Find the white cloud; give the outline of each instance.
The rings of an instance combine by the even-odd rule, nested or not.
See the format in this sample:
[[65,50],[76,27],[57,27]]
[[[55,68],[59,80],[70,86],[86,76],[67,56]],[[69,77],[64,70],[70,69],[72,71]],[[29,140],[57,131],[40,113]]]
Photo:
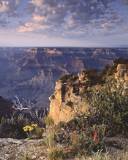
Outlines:
[[17,30],[19,32],[31,32],[41,30],[47,29],[48,27],[49,26],[38,23],[30,22],[25,23],[22,27],[21,25]]
[[15,30],[23,34],[27,34],[27,32],[31,32],[30,34],[40,33],[40,35],[47,35],[51,37],[62,37],[72,39],[77,39],[82,40],[87,38],[91,38],[101,36],[106,36],[110,35],[114,36],[118,34],[128,33],[128,5],[123,1],[128,2],[128,0],[99,0],[101,1],[95,0],[0,0],[0,29],[7,28],[5,29]]
[[41,7],[44,1],[45,0],[32,0],[31,3],[37,7]]
[[42,22],[46,20],[46,17],[45,16],[41,16],[37,14],[33,14],[33,20],[36,22]]
[[46,16],[42,16],[38,14],[34,13],[33,14],[30,20],[23,25],[19,26],[17,30],[19,32],[31,32],[40,30],[44,30],[49,28],[49,26],[45,23],[47,20]]
[[9,2],[7,1],[0,1],[0,12],[7,12],[9,9]]
[[0,13],[8,13],[6,12],[10,13],[14,13],[17,9],[17,6],[20,4],[21,0],[0,0]]

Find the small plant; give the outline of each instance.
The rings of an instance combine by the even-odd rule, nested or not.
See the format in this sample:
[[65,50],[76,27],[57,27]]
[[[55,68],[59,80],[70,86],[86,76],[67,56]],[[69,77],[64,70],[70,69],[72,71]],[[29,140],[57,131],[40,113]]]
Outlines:
[[64,154],[62,148],[61,148],[57,146],[57,142],[55,138],[57,133],[58,129],[60,129],[60,127],[55,126],[53,119],[51,117],[47,116],[45,119],[46,129],[46,134],[45,143],[47,147],[48,153],[48,159],[51,160],[62,160],[64,158]]
[[54,147],[55,147],[55,131],[53,130],[49,130],[45,133],[47,133],[47,135],[45,139],[45,143],[48,149],[50,149]]
[[53,148],[51,148],[48,152],[48,159],[51,160],[63,160],[64,156],[63,150],[57,147]]
[[48,116],[44,118],[45,123],[47,127],[49,127],[54,125],[54,123],[53,119],[49,116]]
[[32,158],[30,158],[30,156],[26,153],[20,158],[23,160],[32,160]]
[[36,124],[30,124],[32,125],[27,125],[23,127],[23,131],[27,134],[28,138],[41,138],[42,136],[42,134],[43,130]]

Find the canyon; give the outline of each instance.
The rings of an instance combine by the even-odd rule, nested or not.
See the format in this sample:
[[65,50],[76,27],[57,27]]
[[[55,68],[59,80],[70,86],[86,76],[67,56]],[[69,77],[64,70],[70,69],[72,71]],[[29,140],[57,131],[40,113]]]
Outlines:
[[16,101],[17,96],[21,102],[30,106],[31,107],[43,107],[47,108],[49,105],[49,96],[54,92],[55,82],[61,77],[73,73],[77,73],[82,71],[86,68],[87,69],[94,69],[101,70],[107,65],[111,65],[114,59],[121,58],[128,58],[128,49],[124,48],[112,48],[114,49],[108,48],[0,48],[0,96],[4,97],[12,101]]

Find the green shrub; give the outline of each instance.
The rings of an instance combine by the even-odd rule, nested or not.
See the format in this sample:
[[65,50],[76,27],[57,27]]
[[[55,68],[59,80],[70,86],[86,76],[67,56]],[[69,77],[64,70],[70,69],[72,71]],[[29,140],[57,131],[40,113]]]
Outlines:
[[91,109],[90,119],[94,119],[94,121],[93,123],[99,124],[103,124],[107,125],[108,129],[112,134],[119,133],[126,133],[128,129],[128,123],[127,125],[128,117],[128,96],[122,95],[123,91],[122,87],[116,89],[113,82],[109,82],[109,84],[104,85],[101,90],[93,90],[87,95],[86,93],[86,98],[87,98],[89,103],[91,107],[90,111]]
[[88,122],[88,118],[84,115],[77,117],[72,120],[69,122],[64,124],[64,123],[59,124],[60,129],[55,133],[55,140],[56,142],[65,146],[68,148],[70,148],[70,152],[69,152],[66,154],[69,158],[74,156],[78,154],[78,153],[83,155],[84,154],[93,154],[91,153],[96,152],[99,150],[104,150],[105,148],[104,138],[105,134],[106,126],[102,125],[93,125],[91,126]]
[[35,123],[39,126],[35,128],[33,132],[33,139],[34,137],[37,138],[41,138],[42,136],[43,131],[45,126],[43,117],[39,115],[38,114],[36,111],[34,112],[29,111],[31,112],[26,114],[21,112],[21,113],[16,112],[11,115],[13,116],[6,118],[8,117],[2,117],[0,121],[0,138],[14,138],[18,139],[22,138],[26,138],[28,137],[28,133],[26,132],[24,132],[23,127],[27,126],[25,125],[30,125],[34,123],[35,125]]
[[24,133],[23,129],[22,129],[24,125],[26,125],[28,122],[28,120],[23,118],[24,117],[20,116],[16,118],[12,116],[11,118],[7,118],[6,120],[6,118],[2,118],[0,125],[0,137],[3,138],[19,138],[17,139],[21,138],[25,138],[27,137],[26,133]]
[[96,125],[95,126],[87,128],[86,129],[85,131],[82,131],[73,135],[74,136],[70,138],[71,144],[73,147],[74,148],[75,148],[78,153],[83,154],[92,154],[93,152],[97,152],[99,150],[104,150],[105,148],[104,137],[105,135],[104,128],[105,130],[104,126],[100,126]]
[[55,134],[54,130],[49,130],[45,133],[47,133],[47,135],[44,140],[47,148],[49,149],[55,147],[55,143],[56,145],[55,140]]

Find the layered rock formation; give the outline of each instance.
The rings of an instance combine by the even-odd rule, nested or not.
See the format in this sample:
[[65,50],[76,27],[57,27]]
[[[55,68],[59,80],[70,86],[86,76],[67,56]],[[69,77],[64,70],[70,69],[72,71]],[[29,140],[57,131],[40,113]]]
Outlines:
[[119,49],[95,48],[0,48],[0,95],[8,99],[13,100],[16,94],[22,102],[27,101],[31,101],[35,107],[43,107],[47,108],[49,105],[48,98],[54,90],[54,85],[57,79],[66,74],[75,73],[75,74],[81,71],[85,68],[91,69],[95,68],[101,70],[104,66],[108,64],[112,64],[113,60],[119,57],[128,58],[128,49],[124,49],[118,48]]
[[[83,94],[89,90],[89,88],[94,88],[100,90],[101,87],[102,89],[103,83],[102,85],[103,81],[102,73],[100,73],[94,70],[90,70],[92,71],[84,71],[80,73],[77,75],[68,75],[61,78],[61,79],[56,82],[55,91],[53,95],[49,98],[50,100],[50,111],[49,116],[52,117],[52,118],[56,124],[60,122],[61,121],[68,122],[78,114],[88,113],[88,111],[90,108],[89,104],[86,101]],[[107,79],[114,80],[116,85],[116,88],[120,87],[121,84],[122,88],[122,93],[125,97],[128,93],[128,63],[124,63],[126,64],[120,64],[116,65],[115,73],[111,76],[109,77],[108,75]],[[112,90],[115,88],[111,88]]]

